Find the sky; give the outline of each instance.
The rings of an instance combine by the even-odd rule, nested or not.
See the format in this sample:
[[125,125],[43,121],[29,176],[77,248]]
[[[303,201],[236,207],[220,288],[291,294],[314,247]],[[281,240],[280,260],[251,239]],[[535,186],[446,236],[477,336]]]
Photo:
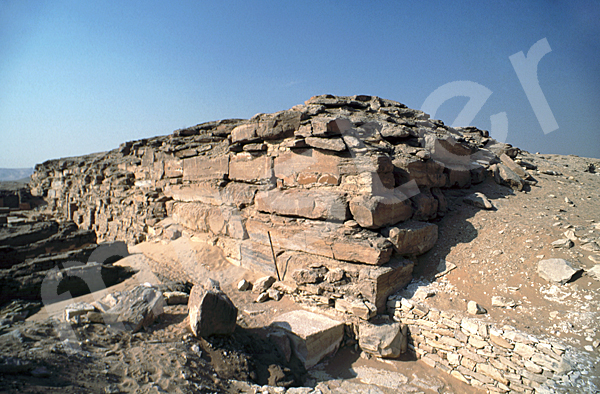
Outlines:
[[[249,118],[258,113],[268,113],[287,109],[319,94],[351,95],[358,94],[374,95],[404,103],[410,108],[422,109],[428,98],[438,102],[434,116],[449,125],[473,125],[492,132],[493,137],[531,152],[568,154],[600,158],[600,1],[458,1],[454,2],[352,1],[60,1],[0,0],[0,168],[27,168],[46,160],[115,149],[122,142],[161,135],[203,122],[229,118]],[[459,118],[459,113],[470,104],[477,104],[471,119]],[[439,89],[448,84],[450,94],[442,101]],[[464,93],[487,92],[477,100]],[[514,67],[510,57],[517,60],[522,51],[521,66]],[[492,127],[492,118],[505,120]],[[525,74],[522,84],[517,70]],[[457,118],[470,124],[455,124]]]

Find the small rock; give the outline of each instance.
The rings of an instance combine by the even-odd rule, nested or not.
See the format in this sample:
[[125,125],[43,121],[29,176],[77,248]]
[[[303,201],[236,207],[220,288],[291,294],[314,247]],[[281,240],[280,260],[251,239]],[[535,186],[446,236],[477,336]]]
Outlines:
[[478,304],[474,301],[469,301],[467,305],[467,312],[474,315],[479,314],[486,314],[487,312],[485,308]]
[[256,300],[257,303],[261,303],[265,302],[269,300],[269,295],[266,291],[261,293],[260,293]]
[[251,286],[251,283],[244,279],[243,279],[239,281],[237,287],[239,291],[244,291],[248,290]]
[[581,249],[592,252],[596,252],[600,251],[600,246],[595,242],[589,242],[583,243],[583,240],[582,242]]
[[577,237],[574,231],[572,230],[568,230],[564,232],[565,237],[570,240],[572,241],[576,241],[577,239]]
[[344,226],[350,228],[358,228],[359,226],[358,222],[357,222],[354,220],[349,220],[344,222]]
[[267,276],[261,278],[256,281],[253,287],[253,292],[260,293],[266,292],[273,284],[277,280],[273,277],[271,276]]
[[163,295],[168,306],[169,305],[186,305],[188,302],[189,298],[189,294],[179,291],[167,291],[169,292],[164,292]]
[[574,246],[573,242],[569,239],[565,238],[566,239],[560,239],[553,242],[550,244],[555,248],[561,248],[568,249]]
[[325,275],[325,280],[330,283],[333,283],[341,281],[344,278],[345,272],[342,268],[336,268],[331,270]]
[[592,255],[588,256],[589,259],[595,263],[600,263],[600,255]]
[[595,279],[600,281],[600,264],[596,265],[587,271],[587,274],[591,276]]
[[516,306],[516,302],[514,300],[501,296],[493,296],[492,299],[492,306],[499,307],[508,308],[512,308]]
[[278,301],[282,298],[283,294],[278,290],[274,288],[271,288],[267,290],[268,297],[273,300]]
[[539,261],[537,269],[538,274],[544,279],[557,284],[565,284],[576,274],[582,270],[580,269],[574,269],[571,263],[563,259],[556,258]]
[[489,200],[483,193],[477,192],[472,194],[471,194],[463,198],[463,201],[474,206],[485,209],[493,209],[494,207],[493,205]]

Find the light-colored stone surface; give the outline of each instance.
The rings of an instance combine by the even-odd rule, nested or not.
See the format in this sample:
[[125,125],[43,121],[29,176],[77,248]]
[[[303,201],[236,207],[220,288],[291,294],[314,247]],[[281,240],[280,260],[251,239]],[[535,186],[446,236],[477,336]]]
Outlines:
[[344,334],[344,324],[324,316],[314,313],[302,310],[298,310],[283,314],[274,319],[270,326],[281,329],[289,333],[294,353],[303,363],[306,368],[310,368],[318,363],[324,358],[335,353],[338,349]]

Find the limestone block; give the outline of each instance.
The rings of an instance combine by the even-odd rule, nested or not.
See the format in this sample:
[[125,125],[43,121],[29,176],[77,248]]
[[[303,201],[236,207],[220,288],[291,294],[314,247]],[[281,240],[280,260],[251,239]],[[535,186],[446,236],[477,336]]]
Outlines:
[[248,234],[251,240],[269,247],[269,241],[267,232],[271,232],[271,239],[274,246],[279,249],[303,252],[333,259],[349,261],[373,265],[385,264],[390,259],[392,251],[392,244],[377,233],[365,231],[362,237],[354,237],[346,233],[343,224],[318,221],[292,222],[281,224],[270,224],[266,221],[250,218],[245,223]]
[[143,327],[147,327],[155,321],[157,317],[163,313],[164,299],[162,293],[152,287],[138,286],[120,297],[116,305],[107,311],[107,315],[111,315],[118,316],[117,321],[123,324],[127,328],[134,332],[138,331]]
[[555,258],[540,261],[538,264],[537,271],[541,278],[557,284],[566,284],[573,276],[581,271],[581,269],[575,269],[570,262],[563,259]]
[[229,172],[229,157],[225,156],[213,158],[209,158],[201,156],[184,159],[183,162],[183,179],[186,180],[192,181],[216,179],[225,179]]
[[275,318],[271,324],[272,328],[281,329],[287,333],[292,345],[293,352],[304,365],[307,369],[312,367],[328,356],[333,355],[337,352],[344,335],[344,324],[321,315],[302,310],[298,310],[283,314]]
[[414,204],[416,208],[413,214],[413,220],[427,220],[435,218],[437,216],[438,206],[438,201],[427,188],[420,188],[420,193],[410,198]]
[[509,187],[516,191],[522,190],[524,184],[521,178],[507,166],[501,163],[490,166],[490,170],[492,171],[494,178],[495,182],[501,185],[504,185]]
[[274,159],[274,174],[276,178],[283,180],[284,184],[291,186],[301,184],[318,183],[334,185],[338,185],[341,177],[341,175],[338,167],[342,159],[337,156],[328,154],[311,149],[306,150],[285,152],[281,154]]
[[407,259],[394,258],[385,265],[378,267],[368,267],[360,270],[357,286],[358,293],[362,294],[363,298],[373,303],[377,308],[378,313],[384,313],[386,308],[387,298],[403,288],[412,280],[412,272],[414,267],[414,263]]
[[203,285],[195,285],[192,289],[188,303],[190,327],[195,336],[200,337],[206,337],[212,335],[225,335],[232,334],[236,328],[237,309],[225,293],[220,290],[219,282],[209,279]]
[[397,252],[402,255],[420,255],[430,250],[436,244],[438,237],[438,226],[431,223],[415,221],[412,220],[395,226],[386,228],[382,231],[382,235],[386,236],[392,243],[395,247]]
[[333,151],[341,152],[347,149],[346,145],[343,140],[344,139],[338,138],[328,138],[312,137],[308,137],[304,140],[306,144],[314,148]]
[[347,203],[343,194],[335,191],[311,189],[313,190],[295,189],[282,191],[278,189],[257,193],[255,202],[258,210],[270,213],[276,213],[280,215],[297,216],[313,219],[323,219],[333,221],[345,221],[349,215]]
[[231,157],[229,165],[229,178],[233,180],[247,182],[269,181],[272,177],[272,158],[266,155],[255,156],[248,153],[242,153]]
[[521,179],[526,180],[531,178],[530,174],[522,167],[518,164],[513,161],[506,153],[502,153],[499,157],[503,164],[505,165],[511,170],[518,175]]
[[359,326],[359,345],[362,350],[366,352],[382,358],[398,358],[402,352],[403,344],[407,339],[402,333],[402,327],[400,323],[377,324],[363,323]]
[[178,160],[174,159],[176,160],[166,160],[164,163],[164,176],[167,178],[178,178],[183,177],[183,162],[182,160]]
[[395,193],[388,193],[380,195],[360,195],[354,198],[350,202],[350,210],[354,218],[362,228],[375,229],[394,224],[409,219],[413,213],[412,207],[408,198],[397,190]]
[[413,156],[401,156],[395,158],[392,162],[394,166],[393,172],[396,179],[396,184],[399,185],[409,182],[410,180],[414,180],[418,186],[431,187],[444,187],[447,183],[448,174],[444,173],[444,164],[432,159],[423,161]]
[[241,260],[240,265],[249,270],[255,272],[260,272],[272,275],[276,275],[276,272],[270,247],[250,240],[244,240],[240,246]]

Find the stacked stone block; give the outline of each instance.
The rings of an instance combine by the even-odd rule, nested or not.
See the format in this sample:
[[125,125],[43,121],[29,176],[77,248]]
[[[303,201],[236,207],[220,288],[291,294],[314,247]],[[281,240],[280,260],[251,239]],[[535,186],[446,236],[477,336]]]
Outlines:
[[431,367],[439,369],[464,382],[486,390],[499,393],[514,392],[531,393],[544,387],[553,387],[573,368],[565,357],[565,346],[555,341],[545,341],[506,326],[500,328],[483,320],[464,316],[460,313],[454,313],[430,308],[424,303],[417,302],[396,296],[391,296],[387,304],[388,310],[395,320],[407,325],[410,333],[410,341],[409,348],[424,362]]

